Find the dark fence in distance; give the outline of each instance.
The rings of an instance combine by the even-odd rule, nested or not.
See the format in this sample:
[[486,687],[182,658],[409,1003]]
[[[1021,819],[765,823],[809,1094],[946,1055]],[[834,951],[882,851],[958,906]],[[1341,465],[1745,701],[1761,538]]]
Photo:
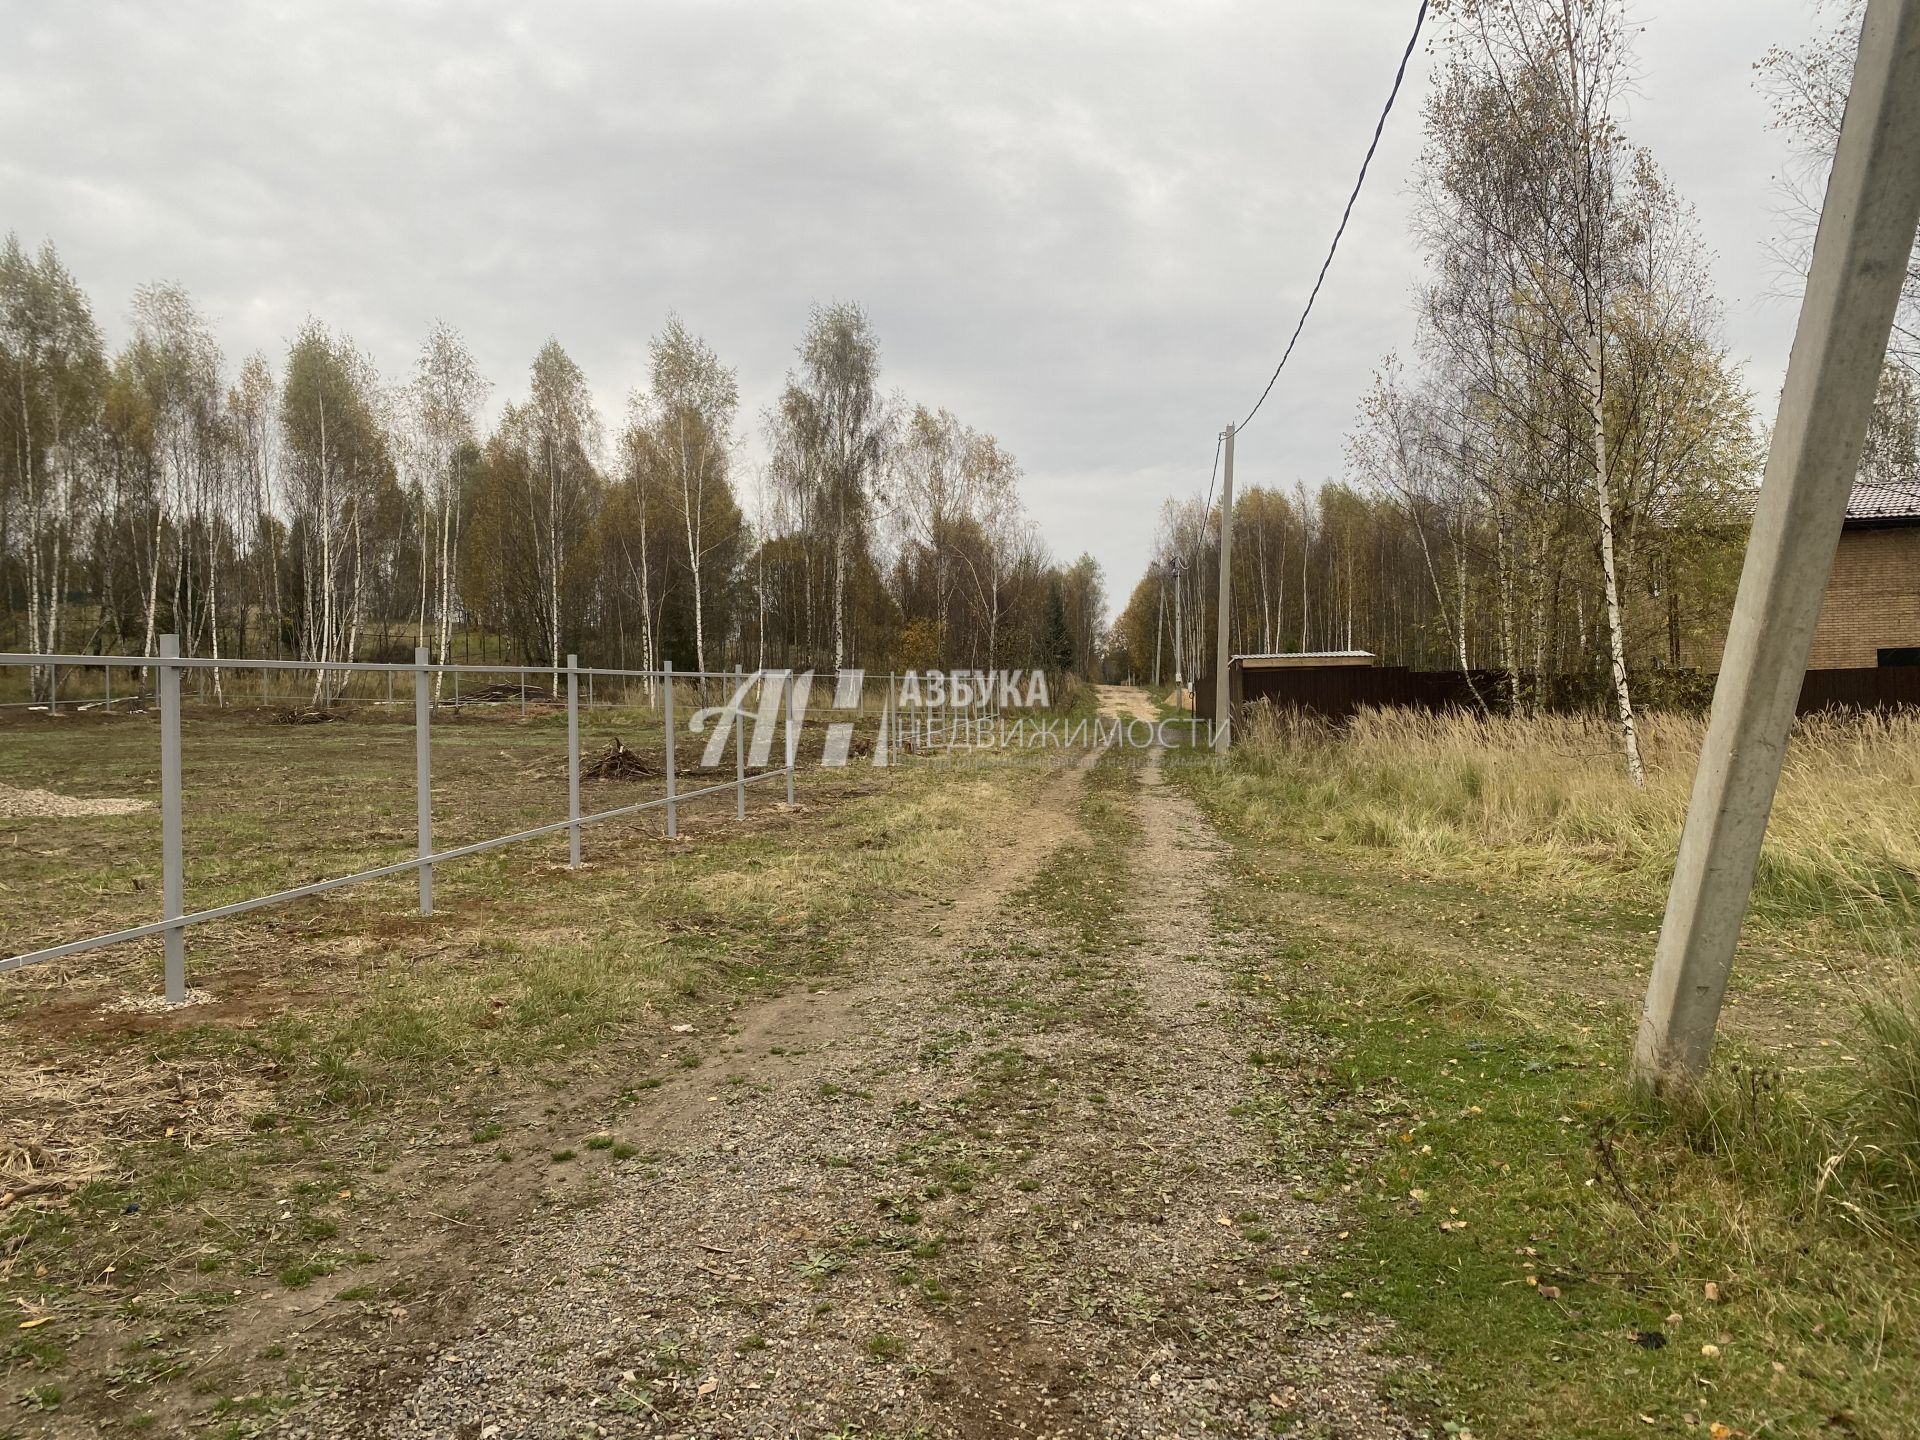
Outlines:
[[[1474,690],[1493,710],[1505,710],[1509,684],[1504,672],[1488,670],[1430,672],[1394,666],[1315,666],[1229,671],[1234,706],[1263,699],[1335,720],[1345,720],[1363,706],[1428,709],[1477,708]],[[1817,670],[1806,673],[1798,702],[1798,714],[1829,709],[1888,709],[1920,706],[1920,666],[1887,666],[1870,668]],[[1653,709],[1704,710],[1711,698],[1713,676],[1687,671],[1657,671],[1634,678],[1637,699]],[[1607,682],[1581,677],[1555,677],[1546,705],[1554,710],[1605,709],[1612,703]],[[1214,684],[1210,676],[1195,681],[1196,713],[1202,719],[1214,719]]]
[[1813,670],[1806,673],[1798,703],[1798,713],[1804,714],[1830,708],[1877,709],[1920,707],[1920,666],[1883,666],[1868,668]]

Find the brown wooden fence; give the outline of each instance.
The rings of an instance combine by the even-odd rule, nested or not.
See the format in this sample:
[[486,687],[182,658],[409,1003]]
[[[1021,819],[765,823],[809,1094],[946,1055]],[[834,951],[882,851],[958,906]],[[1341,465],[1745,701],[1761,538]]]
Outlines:
[[[1234,706],[1264,699],[1339,721],[1368,706],[1429,709],[1476,708],[1474,688],[1490,707],[1503,709],[1508,684],[1502,671],[1471,671],[1471,681],[1459,671],[1426,672],[1395,666],[1316,666],[1229,671]],[[1886,709],[1920,706],[1920,666],[1884,666],[1869,668],[1816,670],[1806,673],[1797,707],[1801,714],[1827,709]],[[1604,705],[1606,696],[1592,686],[1567,686],[1551,708],[1568,709]],[[1196,710],[1200,718],[1213,719],[1214,681],[1204,675],[1195,681]],[[1668,695],[1710,696],[1710,677],[1698,677],[1699,684],[1667,688]],[[1701,700],[1679,701],[1664,697],[1658,708],[1700,708]]]

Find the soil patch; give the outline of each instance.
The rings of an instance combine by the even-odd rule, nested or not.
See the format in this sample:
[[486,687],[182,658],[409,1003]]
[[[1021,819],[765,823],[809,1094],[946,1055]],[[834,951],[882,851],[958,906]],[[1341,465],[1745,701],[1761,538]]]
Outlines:
[[72,797],[41,789],[23,789],[0,783],[0,818],[73,818],[132,814],[152,809],[152,801],[114,797],[98,798]]

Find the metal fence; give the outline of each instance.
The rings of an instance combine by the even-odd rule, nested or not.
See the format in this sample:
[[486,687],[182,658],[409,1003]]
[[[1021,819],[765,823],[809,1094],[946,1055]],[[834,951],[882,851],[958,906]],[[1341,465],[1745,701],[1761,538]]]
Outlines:
[[[583,667],[570,655],[563,668],[567,722],[568,818],[446,850],[434,849],[431,780],[431,720],[438,677],[466,674],[520,674],[523,714],[528,676],[553,676],[555,667],[433,664],[425,647],[416,650],[414,664],[216,659],[180,656],[177,636],[162,636],[155,656],[113,656],[0,654],[0,666],[129,669],[151,672],[159,717],[160,814],[162,834],[162,916],[154,922],[69,941],[1,959],[0,972],[153,936],[163,938],[165,999],[174,1004],[186,999],[185,935],[187,928],[359,883],[413,872],[417,880],[419,913],[432,915],[435,866],[519,842],[567,833],[570,867],[579,867],[584,827],[646,811],[663,810],[667,837],[677,837],[680,806],[703,797],[733,791],[737,819],[746,819],[748,785],[784,778],[786,803],[794,803],[797,719],[803,718],[811,676],[788,671],[732,672],[637,671]],[[414,711],[417,847],[413,858],[202,910],[185,908],[181,743],[183,676],[215,670],[386,675],[390,699],[396,676],[410,676]],[[664,793],[655,798],[583,815],[580,801],[582,681],[591,689],[594,677],[647,684],[658,696],[665,727]],[[674,701],[675,681],[724,681],[738,700],[752,684],[762,687],[762,715],[777,705],[784,764],[749,774],[744,703],[732,723],[735,776],[730,780],[682,791],[676,767]],[[860,690],[855,702],[864,710],[863,680],[851,670],[836,678],[835,708],[843,708],[849,677]],[[895,725],[891,676],[886,724]],[[317,677],[317,688],[326,693],[332,682]]]

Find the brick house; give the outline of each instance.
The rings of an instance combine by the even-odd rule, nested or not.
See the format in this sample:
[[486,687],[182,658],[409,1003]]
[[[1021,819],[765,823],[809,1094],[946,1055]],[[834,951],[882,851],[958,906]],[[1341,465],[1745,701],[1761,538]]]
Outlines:
[[1809,660],[1809,670],[1920,665],[1920,483],[1858,481],[1853,490]]

